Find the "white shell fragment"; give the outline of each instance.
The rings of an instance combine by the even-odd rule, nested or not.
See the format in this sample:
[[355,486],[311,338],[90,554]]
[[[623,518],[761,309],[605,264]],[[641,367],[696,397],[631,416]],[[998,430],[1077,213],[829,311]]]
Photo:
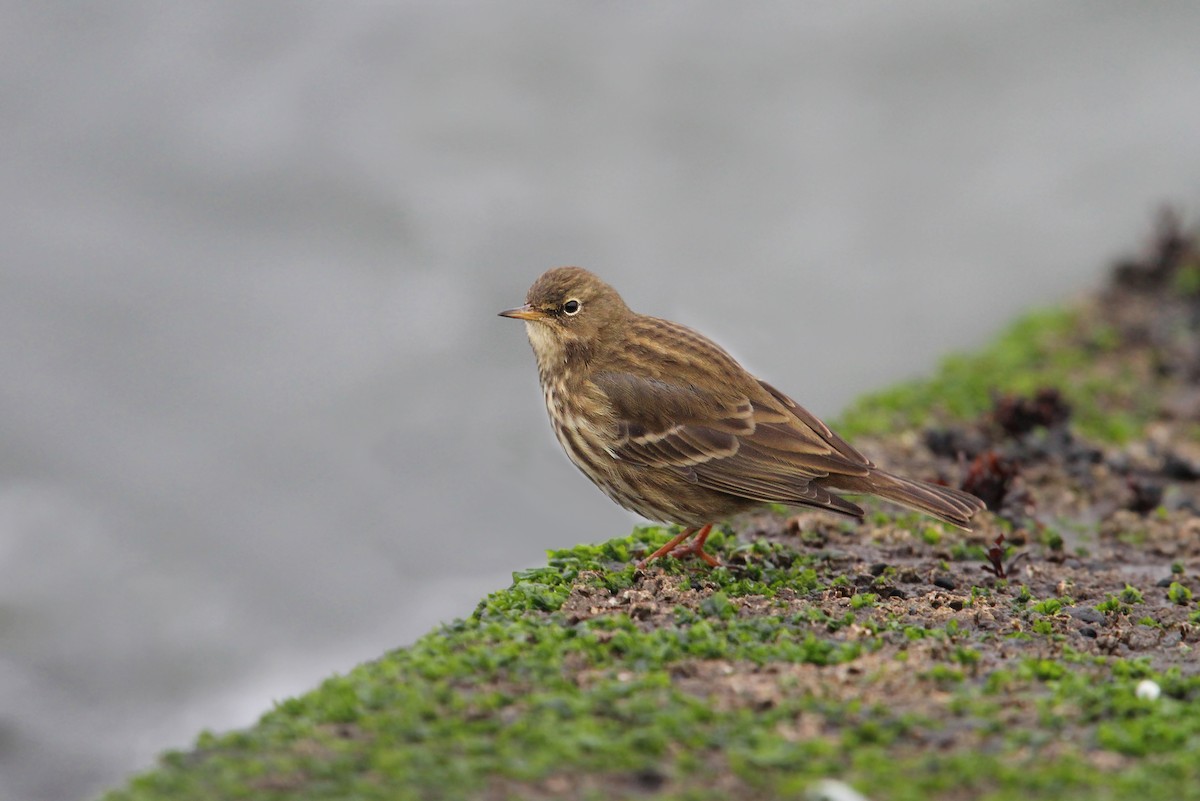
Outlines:
[[1138,699],[1144,700],[1155,701],[1160,697],[1161,691],[1160,686],[1152,680],[1146,679],[1139,682],[1135,690],[1135,694]]

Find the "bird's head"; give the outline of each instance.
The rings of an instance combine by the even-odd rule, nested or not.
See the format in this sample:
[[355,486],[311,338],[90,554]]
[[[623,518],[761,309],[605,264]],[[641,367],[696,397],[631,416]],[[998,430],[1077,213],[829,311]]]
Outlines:
[[524,320],[529,338],[539,364],[553,364],[591,356],[596,349],[620,335],[623,321],[631,312],[614,289],[588,271],[578,267],[562,267],[549,270],[539,277],[529,289],[524,306],[500,312],[500,316]]

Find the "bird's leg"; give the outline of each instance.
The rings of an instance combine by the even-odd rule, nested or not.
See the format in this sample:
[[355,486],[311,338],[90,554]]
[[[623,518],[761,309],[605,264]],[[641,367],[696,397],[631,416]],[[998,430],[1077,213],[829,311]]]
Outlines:
[[[714,525],[710,523],[700,528],[692,527],[685,529],[653,553],[638,563],[638,567],[643,567],[650,561],[668,554],[675,558],[680,559],[690,555],[694,555],[699,557],[712,567],[721,567],[720,561],[702,549]],[[681,543],[698,532],[696,538],[689,544],[679,547]]]
[[679,534],[674,537],[663,546],[647,557],[638,563],[638,567],[643,567],[650,561],[672,552],[675,547],[697,531],[697,528],[692,527],[685,529]]
[[[702,527],[694,539],[688,544],[671,551],[671,555],[676,558],[682,558],[689,555],[694,555],[699,557],[712,567],[717,567],[721,565],[720,561],[703,549],[704,544],[711,532],[714,525],[710,523]],[[691,529],[694,533],[697,529]]]

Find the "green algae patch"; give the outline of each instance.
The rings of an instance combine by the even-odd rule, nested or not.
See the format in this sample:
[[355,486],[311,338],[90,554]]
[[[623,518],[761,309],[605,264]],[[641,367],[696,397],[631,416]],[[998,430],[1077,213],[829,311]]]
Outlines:
[[[1184,638],[1186,610],[1167,598],[1142,601],[1172,641],[1151,659],[1126,659],[1091,651],[1067,611],[1075,599],[1037,596],[1030,586],[981,577],[954,593],[911,578],[911,567],[880,571],[837,549],[786,551],[787,527],[758,520],[763,541],[750,550],[729,536],[715,551],[726,567],[708,572],[671,562],[669,570],[639,569],[615,558],[644,553],[666,541],[671,531],[647,527],[622,540],[552,552],[547,567],[517,573],[511,587],[487,597],[472,616],[278,705],[251,729],[223,735],[203,734],[192,751],[165,754],[159,768],[106,797],[108,801],[231,798],[666,798],[775,797],[798,793],[822,777],[838,776],[878,799],[978,798],[1132,798],[1139,786],[1179,795],[1200,780],[1200,681]],[[1137,698],[1137,683],[1149,679],[1162,690],[1155,702]],[[1118,638],[1129,617],[1115,609],[1104,622]],[[899,550],[930,548],[915,531]],[[1146,591],[1126,582],[1120,591],[1130,600]],[[872,560],[895,552],[885,549],[865,554]]]
[[1150,418],[1156,406],[1155,390],[1157,383],[1149,366],[1103,357],[1116,355],[1123,344],[1118,331],[1097,316],[1094,307],[1082,307],[1031,312],[1010,325],[994,342],[976,353],[947,357],[934,376],[910,381],[858,400],[843,415],[836,429],[848,437],[918,429],[935,422],[968,421],[990,412],[998,394],[1030,395],[1049,386],[1059,390],[1072,406],[1078,432],[1098,441],[1124,443],[1137,434]]

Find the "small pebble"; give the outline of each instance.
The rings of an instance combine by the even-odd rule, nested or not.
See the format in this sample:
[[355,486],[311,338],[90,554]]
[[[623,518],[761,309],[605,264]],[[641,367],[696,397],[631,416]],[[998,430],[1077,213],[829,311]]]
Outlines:
[[1200,478],[1200,468],[1194,463],[1173,452],[1169,452],[1164,459],[1162,471],[1166,477],[1173,480],[1194,481]]
[[810,786],[804,797],[809,801],[869,801],[866,797],[844,782],[831,779],[822,779]]
[[933,579],[933,584],[941,588],[951,590],[956,589],[957,585],[953,578],[944,575],[940,575]]
[[1107,620],[1104,614],[1091,607],[1072,606],[1067,607],[1063,610],[1074,618],[1086,623],[1097,625],[1105,625]]
[[1155,701],[1160,697],[1161,690],[1158,684],[1152,680],[1144,679],[1138,683],[1135,692],[1137,698],[1142,700]]

